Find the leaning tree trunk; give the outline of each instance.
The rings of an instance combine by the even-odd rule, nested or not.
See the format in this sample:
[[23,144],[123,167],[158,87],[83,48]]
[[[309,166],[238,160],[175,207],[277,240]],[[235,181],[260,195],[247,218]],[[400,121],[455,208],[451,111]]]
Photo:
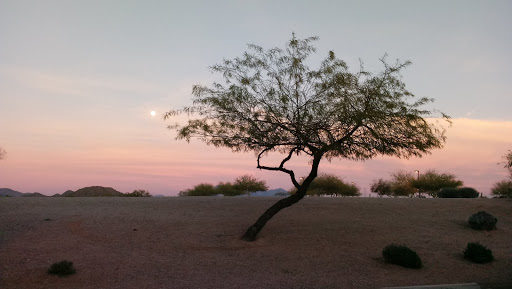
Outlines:
[[243,240],[250,241],[254,241],[257,235],[269,220],[281,210],[290,206],[296,203],[302,199],[306,194],[308,188],[311,183],[316,177],[318,172],[318,167],[322,156],[323,155],[319,154],[314,157],[311,172],[298,189],[296,193],[286,198],[280,200],[264,212],[252,226],[250,226],[242,237]]
[[248,229],[242,237],[243,240],[250,241],[254,241],[257,235],[269,220],[281,210],[294,204],[301,200],[305,196],[307,188],[303,189],[305,187],[301,185],[301,188],[294,194],[286,198],[280,200],[264,212],[253,225],[248,228]]

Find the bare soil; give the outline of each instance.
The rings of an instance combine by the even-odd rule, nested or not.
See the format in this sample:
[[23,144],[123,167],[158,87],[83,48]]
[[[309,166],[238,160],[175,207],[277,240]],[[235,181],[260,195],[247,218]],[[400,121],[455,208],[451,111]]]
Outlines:
[[[240,237],[262,212],[278,199],[272,198],[183,197],[179,198],[0,198],[0,288],[270,288],[379,288],[387,286],[427,285],[476,282],[483,288],[512,288],[512,199],[403,199],[357,198],[308,198],[276,215],[260,233],[256,242],[243,242]],[[404,244],[416,251],[423,261],[424,268],[417,270],[384,263],[381,252],[383,248],[391,243]],[[475,264],[463,259],[463,252],[468,242],[478,241],[492,250],[496,260],[487,264]],[[498,218],[497,231],[473,231],[467,224],[468,217],[482,209]],[[63,260],[73,261],[77,272],[74,276],[60,277],[46,274],[50,265]]]

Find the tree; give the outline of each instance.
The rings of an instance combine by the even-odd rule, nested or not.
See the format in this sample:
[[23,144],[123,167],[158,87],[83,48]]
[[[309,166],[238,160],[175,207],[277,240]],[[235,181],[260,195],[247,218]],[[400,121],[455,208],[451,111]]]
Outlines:
[[411,196],[415,194],[417,190],[417,189],[412,186],[412,182],[414,179],[414,177],[412,173],[404,171],[398,171],[392,174],[393,181],[392,179],[391,184],[392,195],[396,197],[403,196]]
[[504,168],[508,169],[510,173],[510,181],[504,180],[497,183],[492,187],[491,192],[494,196],[500,197],[512,197],[512,150],[509,150],[508,153],[503,156],[504,162],[503,161],[504,167]]
[[387,180],[380,179],[378,180],[374,180],[371,185],[371,192],[376,193],[380,196],[391,196],[392,194],[392,182]]
[[0,160],[5,158],[6,154],[5,148],[4,150],[1,146],[0,148]]
[[[235,151],[253,151],[257,156],[257,168],[287,174],[298,192],[278,201],[261,215],[247,230],[241,239],[252,241],[269,220],[281,210],[300,201],[317,175],[321,159],[343,158],[353,160],[366,160],[378,155],[386,155],[400,157],[420,156],[444,145],[445,137],[444,126],[426,119],[434,117],[435,112],[422,108],[433,100],[426,98],[415,99],[413,94],[406,90],[400,73],[410,62],[398,62],[389,65],[384,56],[381,60],[384,70],[376,74],[366,71],[361,63],[359,72],[351,73],[345,62],[337,58],[331,50],[316,70],[307,66],[308,57],[317,50],[312,44],[318,37],[299,39],[293,35],[284,48],[274,48],[266,50],[256,45],[248,45],[249,50],[241,56],[210,67],[212,72],[222,75],[222,80],[209,86],[195,85],[191,91],[194,97],[192,106],[166,112],[164,119],[185,113],[190,117],[185,124],[173,123],[168,127],[177,132],[176,138],[188,140],[196,138],[210,145],[229,148]],[[292,157],[301,155],[309,157],[310,170],[302,183],[298,181],[288,162]],[[271,152],[282,153],[284,158],[278,163],[273,164],[263,163],[264,158]],[[448,116],[441,113],[440,117],[448,121]]]
[[152,197],[152,196],[149,192],[145,190],[139,189],[140,190],[135,190],[131,193],[124,194],[128,197]]
[[512,177],[512,150],[509,150],[508,153],[503,156],[504,162],[504,167],[508,169],[510,174],[511,179]]
[[[358,187],[353,184],[348,184],[338,177],[334,175],[330,174],[321,174],[315,178],[309,187],[307,193],[309,195],[315,195],[319,196],[323,195],[340,196],[360,196],[360,191]],[[294,187],[290,193],[293,194],[297,192],[297,188]]]
[[264,191],[268,190],[268,186],[267,186],[265,181],[261,180],[259,180],[256,178],[250,175],[242,175],[236,179],[233,185],[233,186],[236,190],[240,191],[245,194],[258,191]]
[[512,198],[512,181],[508,180],[502,180],[504,181],[500,181],[495,184],[494,185],[491,190],[492,194],[493,195],[497,197],[507,197]]
[[417,189],[421,192],[425,192],[434,197],[436,196],[437,192],[444,188],[456,188],[463,185],[463,181],[456,179],[455,175],[447,173],[439,173],[435,170],[427,170],[424,174],[419,175],[417,179],[412,179],[412,186]]

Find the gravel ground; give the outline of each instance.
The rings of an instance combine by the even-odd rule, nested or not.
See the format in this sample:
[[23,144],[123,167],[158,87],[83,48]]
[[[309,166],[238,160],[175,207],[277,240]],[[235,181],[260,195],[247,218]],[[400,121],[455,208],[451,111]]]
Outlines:
[[[378,288],[382,287],[476,282],[484,288],[512,288],[512,199],[402,199],[368,198],[308,198],[276,215],[260,233],[256,242],[246,242],[239,239],[245,230],[267,208],[278,199],[272,198],[183,197],[179,198],[0,198],[0,288],[272,288]],[[424,267],[420,270],[408,269],[384,263],[381,253],[383,248],[390,243],[404,244],[417,252],[422,259]],[[463,259],[463,252],[467,242],[478,241],[493,250],[496,260],[488,264],[473,264]],[[482,209],[498,218],[497,231],[474,231],[466,225],[468,217]],[[62,260],[68,260],[74,263],[78,273],[68,277],[58,277],[45,273],[51,264]]]

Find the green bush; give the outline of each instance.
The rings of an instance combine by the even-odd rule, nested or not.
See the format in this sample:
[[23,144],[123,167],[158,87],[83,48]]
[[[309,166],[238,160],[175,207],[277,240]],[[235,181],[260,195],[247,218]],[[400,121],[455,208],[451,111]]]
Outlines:
[[442,198],[476,198],[479,196],[479,192],[472,188],[466,187],[462,187],[464,188],[444,188],[440,190],[437,194],[437,197]]
[[227,183],[221,182],[216,186],[211,185],[213,184],[203,183],[195,186],[194,188],[179,192],[178,196],[213,196],[221,194],[227,196],[234,196],[241,195],[258,191],[264,191],[268,190],[268,186],[267,186],[265,181],[261,181],[250,175],[244,175],[237,178],[234,183],[226,182]]
[[466,248],[464,252],[464,258],[468,259],[473,262],[478,263],[486,263],[490,262],[494,260],[494,257],[491,250],[477,242],[472,242],[468,243]]
[[233,196],[240,195],[244,194],[244,191],[241,190],[236,188],[232,183],[228,182],[225,183],[221,182],[215,187],[217,194],[221,194],[225,196]]
[[[317,177],[316,177],[310,185],[307,192],[308,195],[315,195],[348,196],[360,196],[360,191],[358,187],[352,183],[350,184],[345,183],[342,179],[334,175],[328,174],[321,174]],[[297,188],[293,188],[289,193],[293,194],[297,192]]]
[[73,262],[72,262],[64,260],[59,262],[58,262],[51,265],[47,272],[50,274],[57,275],[62,277],[63,276],[71,275],[76,273],[76,271],[73,265]]
[[124,196],[129,197],[152,197],[152,196],[149,192],[145,190],[139,189],[140,190],[135,190],[131,193],[128,193],[124,194]]
[[267,191],[268,187],[265,181],[261,180],[259,180],[256,178],[250,175],[242,175],[237,178],[233,184],[234,189],[241,192],[241,194],[252,193],[252,192],[263,191]]
[[512,198],[512,180],[504,180],[494,184],[494,185],[491,190],[492,195],[496,197],[507,197]]
[[422,267],[422,263],[420,258],[415,251],[414,251],[403,245],[392,244],[387,246],[383,249],[382,254],[386,262],[389,263],[399,265],[407,268],[411,268],[418,269]]
[[212,184],[204,183],[200,183],[202,184],[197,185],[192,189],[185,191],[183,195],[190,196],[212,196],[217,194],[217,192]]

